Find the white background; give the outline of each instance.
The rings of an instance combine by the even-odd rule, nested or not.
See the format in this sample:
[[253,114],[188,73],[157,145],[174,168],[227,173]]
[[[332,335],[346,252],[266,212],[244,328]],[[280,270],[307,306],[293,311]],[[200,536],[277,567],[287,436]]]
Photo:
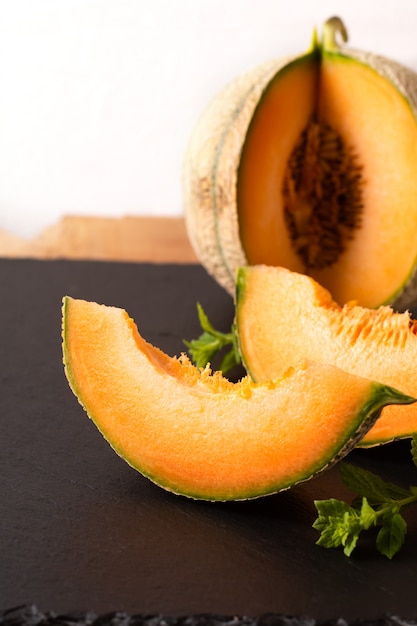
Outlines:
[[351,46],[380,53],[417,69],[417,0],[102,0],[0,0],[0,228],[25,237],[32,237],[65,214],[113,216],[132,215],[178,215],[182,214],[181,175],[183,153],[194,123],[204,106],[223,85],[250,67],[270,58],[304,51],[309,45],[313,28],[335,13],[344,19],[349,32]]

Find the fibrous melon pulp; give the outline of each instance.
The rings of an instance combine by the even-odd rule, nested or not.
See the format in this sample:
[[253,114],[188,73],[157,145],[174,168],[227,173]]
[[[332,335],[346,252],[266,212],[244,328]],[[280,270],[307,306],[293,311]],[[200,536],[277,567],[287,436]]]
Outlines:
[[[397,388],[407,394],[417,395],[417,322],[407,313],[395,313],[390,306],[382,306],[377,309],[367,309],[352,302],[341,307],[332,298],[329,292],[310,277],[280,267],[254,266],[240,269],[238,273],[235,322],[242,361],[253,379],[259,382],[280,376],[285,369],[307,359],[334,365],[356,375],[374,379]],[[360,442],[361,446],[371,446],[410,436],[417,432],[417,405],[403,407],[388,407],[384,409],[380,418]]]
[[413,402],[412,398],[384,385],[348,374],[332,366],[309,364],[291,370],[278,380],[256,385],[248,377],[235,384],[216,374],[195,368],[186,358],[172,358],[148,343],[141,337],[133,321],[124,310],[66,297],[63,304],[63,355],[66,374],[71,388],[100,431],[118,453],[130,464],[162,487],[179,494],[207,500],[224,500],[252,498],[280,491],[309,478],[346,453],[373,423],[386,404]]
[[417,221],[417,76],[411,70],[380,56],[351,49],[337,43],[337,37],[348,38],[340,18],[331,18],[324,26],[322,40],[314,39],[311,49],[301,56],[268,62],[234,81],[218,95],[203,114],[192,133],[184,164],[184,207],[190,239],[203,265],[229,292],[234,293],[236,267],[257,264],[277,265],[310,275],[327,288],[340,305],[355,298],[362,306],[374,307],[391,302],[398,309],[408,307],[416,295]]

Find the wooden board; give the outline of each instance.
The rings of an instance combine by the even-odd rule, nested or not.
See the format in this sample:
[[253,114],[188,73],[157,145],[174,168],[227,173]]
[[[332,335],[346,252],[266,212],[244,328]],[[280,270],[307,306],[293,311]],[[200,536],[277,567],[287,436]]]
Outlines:
[[124,261],[143,261],[193,263],[197,260],[189,242],[183,218],[124,217],[120,218],[110,218],[75,216],[64,216],[61,221],[47,228],[36,237],[30,240],[18,237],[0,229],[0,257],[16,258],[85,259]]

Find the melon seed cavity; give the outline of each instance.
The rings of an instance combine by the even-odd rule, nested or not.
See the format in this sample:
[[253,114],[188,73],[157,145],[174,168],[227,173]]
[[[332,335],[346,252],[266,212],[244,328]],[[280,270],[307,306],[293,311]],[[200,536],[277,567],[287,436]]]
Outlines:
[[312,121],[302,133],[298,142],[290,155],[283,181],[284,217],[294,249],[303,261],[307,269],[320,269],[331,265],[336,262],[348,243],[354,236],[354,231],[360,227],[363,207],[362,195],[363,185],[363,172],[355,154],[338,133],[328,124]]

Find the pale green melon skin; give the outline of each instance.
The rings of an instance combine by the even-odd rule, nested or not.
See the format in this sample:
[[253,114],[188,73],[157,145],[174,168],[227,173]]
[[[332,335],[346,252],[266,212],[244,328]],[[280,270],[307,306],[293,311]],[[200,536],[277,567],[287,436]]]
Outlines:
[[183,172],[183,186],[184,210],[188,235],[191,243],[198,257],[207,270],[231,295],[234,291],[235,271],[239,266],[247,265],[247,259],[240,241],[237,207],[237,175],[243,141],[257,105],[264,91],[276,73],[290,62],[290,58],[268,62],[246,73],[225,87],[212,101],[203,113],[194,128],[185,154]]
[[[249,264],[240,240],[239,219],[237,205],[237,180],[241,154],[248,128],[256,108],[272,79],[289,65],[306,57],[309,53],[300,56],[273,60],[255,68],[231,83],[216,96],[203,113],[194,128],[185,155],[183,169],[183,206],[188,236],[197,256],[210,275],[229,293],[234,297],[237,268]],[[417,122],[417,74],[405,66],[379,55],[348,48],[338,49],[329,53],[364,64],[392,83],[403,96],[410,107]],[[415,258],[412,268],[406,268],[403,282],[394,293],[379,304],[388,304],[400,311],[409,308],[417,299],[417,232]]]

